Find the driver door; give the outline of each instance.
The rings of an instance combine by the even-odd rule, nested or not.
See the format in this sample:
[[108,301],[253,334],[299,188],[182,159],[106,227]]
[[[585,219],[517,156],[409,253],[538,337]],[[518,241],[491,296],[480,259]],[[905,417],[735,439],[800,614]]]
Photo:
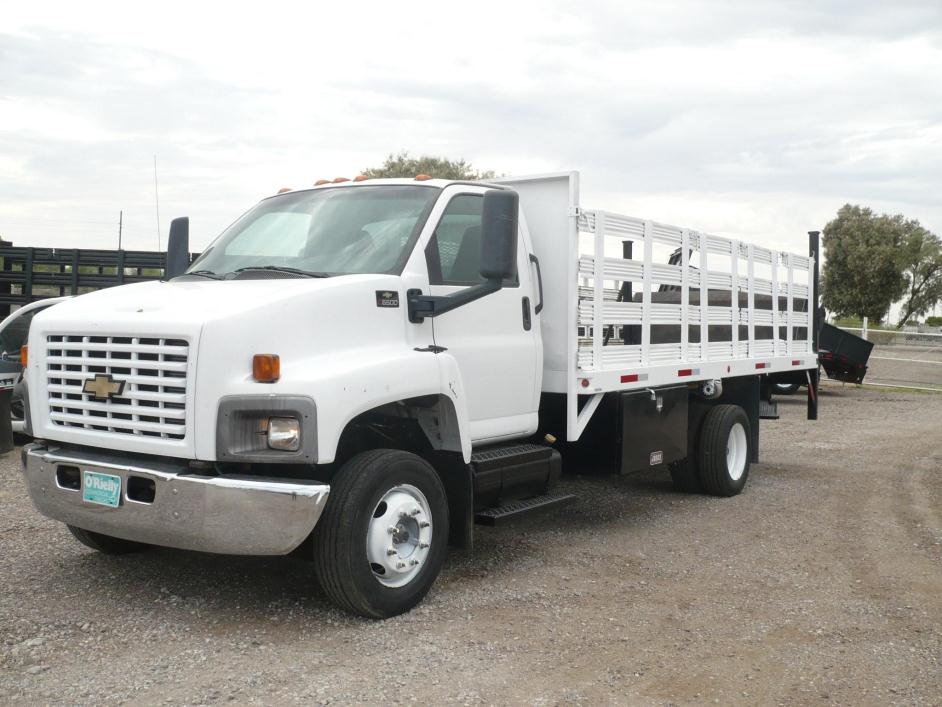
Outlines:
[[[504,281],[502,289],[433,319],[433,334],[436,345],[444,347],[459,363],[467,401],[472,443],[480,443],[529,434],[536,430],[539,395],[536,385],[540,365],[536,326],[526,248],[518,241],[516,277]],[[431,295],[448,295],[484,281],[480,274],[482,192],[468,191],[451,197],[426,248]]]

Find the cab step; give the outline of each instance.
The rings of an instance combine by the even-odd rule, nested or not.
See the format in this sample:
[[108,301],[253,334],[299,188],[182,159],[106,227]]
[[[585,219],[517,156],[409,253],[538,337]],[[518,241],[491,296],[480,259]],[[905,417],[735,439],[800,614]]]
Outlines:
[[759,404],[759,415],[760,419],[779,419],[779,413],[777,407],[777,402],[760,399]]
[[531,513],[551,509],[575,501],[576,495],[558,492],[537,496],[522,500],[514,501],[498,506],[484,509],[476,512],[474,518],[476,523],[480,525],[494,526],[499,523]]

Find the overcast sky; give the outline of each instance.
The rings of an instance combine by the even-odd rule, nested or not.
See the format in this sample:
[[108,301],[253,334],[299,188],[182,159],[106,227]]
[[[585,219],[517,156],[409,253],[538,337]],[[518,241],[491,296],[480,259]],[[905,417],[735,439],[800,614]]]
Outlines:
[[845,201],[906,214],[942,234],[942,2],[898,0],[575,2],[424,2],[226,3],[211,11],[192,1],[184,3],[6,3],[0,25],[0,234],[19,245],[116,247],[118,210],[124,210],[126,248],[153,249],[157,246],[153,158],[157,154],[162,246],[172,216],[190,215],[192,246],[199,250],[250,205],[283,186],[302,187],[321,177],[352,176],[398,150],[466,158],[479,168],[514,174],[580,169],[585,204],[796,250],[806,249],[806,230],[822,227]]

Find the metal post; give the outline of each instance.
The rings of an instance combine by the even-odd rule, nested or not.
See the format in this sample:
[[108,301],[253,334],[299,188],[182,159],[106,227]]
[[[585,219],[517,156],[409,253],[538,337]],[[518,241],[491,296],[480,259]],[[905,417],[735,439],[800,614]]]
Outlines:
[[[817,363],[818,347],[818,338],[820,323],[820,312],[818,304],[819,296],[820,231],[809,231],[809,257],[813,259],[811,283],[809,283],[808,306],[811,328],[812,351],[815,357],[815,363]],[[812,420],[818,420],[818,399],[819,369],[817,365],[813,370],[808,370],[807,419]]]
[[868,340],[868,317],[864,315],[862,322],[862,337],[864,340]]

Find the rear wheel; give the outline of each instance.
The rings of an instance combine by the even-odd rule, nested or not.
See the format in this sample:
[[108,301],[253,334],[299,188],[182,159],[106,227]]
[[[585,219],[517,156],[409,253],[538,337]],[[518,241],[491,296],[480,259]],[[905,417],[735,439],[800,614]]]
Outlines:
[[106,535],[76,527],[71,525],[67,525],[68,529],[76,539],[84,545],[103,554],[115,555],[135,553],[149,549],[151,546],[147,544]]
[[419,603],[435,581],[443,563],[448,535],[448,507],[444,489],[436,472],[426,461],[414,454],[396,450],[373,450],[356,455],[344,465],[331,482],[331,491],[325,510],[316,527],[314,537],[314,558],[317,575],[326,594],[337,604],[350,612],[373,618],[385,618],[406,612]]
[[751,430],[748,417],[741,407],[734,405],[717,405],[709,410],[704,419],[698,443],[698,452],[699,478],[705,492],[716,496],[731,496],[739,494],[745,486],[749,471]]

